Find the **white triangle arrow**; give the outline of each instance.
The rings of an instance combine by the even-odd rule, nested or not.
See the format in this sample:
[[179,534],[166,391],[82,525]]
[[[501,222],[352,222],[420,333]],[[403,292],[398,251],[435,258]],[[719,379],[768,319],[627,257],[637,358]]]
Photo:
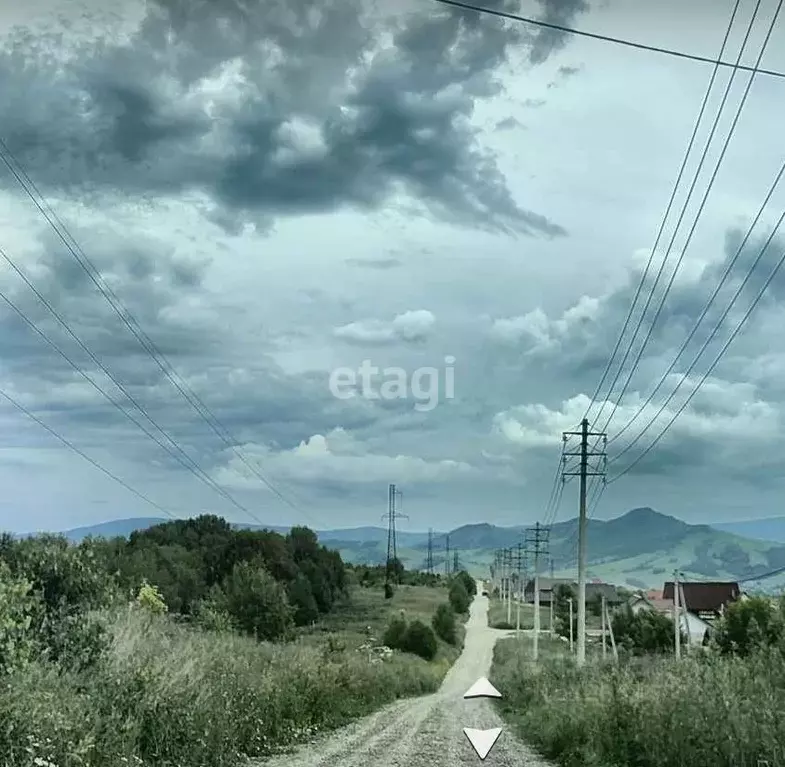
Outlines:
[[498,698],[502,697],[501,693],[492,685],[486,677],[481,677],[478,681],[474,683],[464,695],[463,698],[491,697]]
[[502,728],[494,728],[485,730],[481,730],[470,728],[463,728],[463,731],[467,737],[470,743],[481,760],[485,759],[493,747],[502,732]]

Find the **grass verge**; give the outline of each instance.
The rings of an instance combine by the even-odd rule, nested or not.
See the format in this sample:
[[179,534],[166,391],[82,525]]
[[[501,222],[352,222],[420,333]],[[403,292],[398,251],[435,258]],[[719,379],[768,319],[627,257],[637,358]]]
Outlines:
[[54,666],[36,662],[5,680],[0,694],[0,763],[8,767],[231,767],[245,763],[248,757],[263,757],[370,712],[394,699],[434,692],[460,650],[440,642],[439,653],[432,663],[410,655],[395,653],[388,661],[373,663],[359,647],[368,640],[367,625],[377,638],[391,616],[403,608],[407,618],[427,621],[447,595],[444,588],[400,587],[394,599],[385,601],[380,590],[360,589],[333,615],[289,644],[260,643],[236,634],[198,631],[132,608],[113,616],[110,642],[97,666],[84,673],[58,671]]
[[586,667],[578,670],[561,642],[541,641],[541,663],[532,664],[529,639],[521,641],[503,640],[496,645],[491,680],[504,697],[499,704],[501,715],[542,755],[566,767],[759,767],[785,765],[785,658],[776,650],[751,658],[689,657],[677,662],[671,657],[635,659],[615,666],[590,655]]

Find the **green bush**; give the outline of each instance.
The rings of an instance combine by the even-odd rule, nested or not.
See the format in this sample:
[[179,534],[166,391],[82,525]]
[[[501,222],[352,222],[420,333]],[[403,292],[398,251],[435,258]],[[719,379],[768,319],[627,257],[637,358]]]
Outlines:
[[396,617],[391,620],[386,629],[383,636],[383,644],[393,649],[405,650],[406,644],[407,622],[403,617]]
[[449,644],[455,645],[457,641],[456,622],[456,616],[449,602],[439,605],[432,619],[432,625],[436,635]]
[[456,577],[451,584],[449,592],[449,602],[456,614],[461,614],[466,613],[469,609],[471,599],[462,580]]
[[418,620],[414,620],[408,627],[404,636],[404,651],[417,655],[426,660],[430,661],[436,656],[438,649],[438,645],[435,633],[429,626]]
[[225,579],[220,590],[214,590],[212,595],[213,607],[217,612],[223,612],[231,616],[240,630],[261,640],[273,640],[285,638],[293,626],[293,611],[289,603],[284,586],[273,578],[261,565],[248,561],[244,561],[236,564],[229,576]]
[[476,581],[464,570],[463,570],[456,574],[456,578],[460,579],[463,583],[470,598],[473,597],[477,594],[477,588]]

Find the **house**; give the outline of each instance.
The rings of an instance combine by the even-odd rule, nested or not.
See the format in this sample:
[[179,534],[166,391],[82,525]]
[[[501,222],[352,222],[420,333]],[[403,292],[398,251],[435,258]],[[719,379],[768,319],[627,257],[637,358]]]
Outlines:
[[[741,597],[741,591],[737,582],[680,582],[680,590],[679,603],[690,613],[709,623],[711,623],[722,615],[727,606]],[[665,582],[663,592],[663,599],[674,601],[674,582]]]
[[[540,594],[539,599],[541,605],[550,605],[553,598],[554,591],[561,585],[567,586],[577,593],[577,583],[570,579],[566,579],[539,577],[539,590]],[[526,584],[524,588],[524,601],[531,603],[535,601],[535,596],[534,579],[530,579]]]
[[617,587],[611,584],[596,582],[586,583],[586,601],[589,602],[599,597],[604,597],[607,605],[613,607],[621,604],[623,600],[618,593]]
[[[680,613],[681,632],[686,635],[690,645],[699,646],[706,644],[712,629],[711,624],[701,618],[697,615],[682,609]],[[653,610],[667,616],[672,620],[674,615],[674,603],[672,599],[650,597],[650,592],[635,594],[628,603],[633,613],[637,614],[642,610]]]

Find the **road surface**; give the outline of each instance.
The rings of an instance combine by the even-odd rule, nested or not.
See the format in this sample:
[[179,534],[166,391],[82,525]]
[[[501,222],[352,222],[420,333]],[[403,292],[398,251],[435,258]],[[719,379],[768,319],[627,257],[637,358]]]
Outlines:
[[[439,691],[427,696],[396,702],[375,713],[299,749],[293,753],[258,762],[258,767],[482,767],[551,767],[548,763],[536,755],[507,729],[487,698],[463,700],[464,693],[481,677],[489,675],[494,644],[499,637],[507,636],[511,633],[487,627],[488,597],[476,596],[471,606],[463,652],[447,674]],[[503,727],[502,733],[483,763],[475,752],[463,732],[463,727],[479,729]]]

